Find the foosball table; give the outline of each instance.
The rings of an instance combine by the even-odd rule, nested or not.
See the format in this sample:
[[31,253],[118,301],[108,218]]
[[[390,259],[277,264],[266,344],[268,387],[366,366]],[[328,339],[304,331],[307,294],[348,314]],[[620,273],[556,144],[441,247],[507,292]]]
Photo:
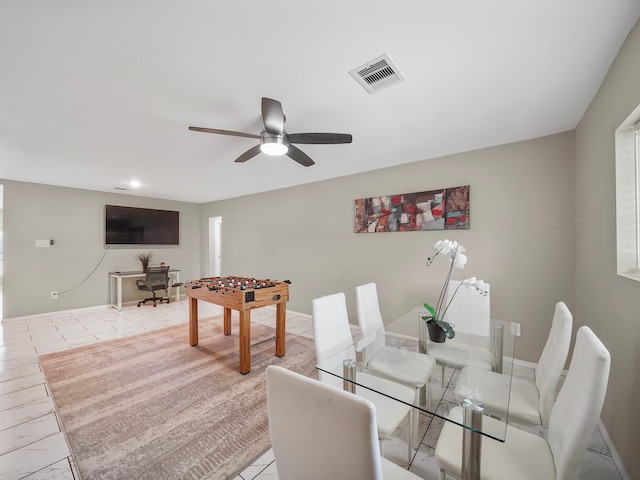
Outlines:
[[251,370],[250,345],[250,313],[252,309],[276,304],[275,356],[281,357],[285,355],[286,313],[286,303],[289,298],[289,280],[281,282],[267,279],[263,280],[245,277],[211,277],[185,283],[186,291],[189,298],[189,336],[190,344],[194,346],[198,344],[198,299],[224,307],[224,335],[231,335],[231,311],[236,309],[239,313],[239,369],[242,374],[246,374]]

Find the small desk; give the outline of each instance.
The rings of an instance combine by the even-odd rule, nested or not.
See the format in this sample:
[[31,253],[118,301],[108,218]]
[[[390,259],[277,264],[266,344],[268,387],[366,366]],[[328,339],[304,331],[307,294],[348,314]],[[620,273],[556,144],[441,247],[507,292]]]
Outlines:
[[[472,398],[457,398],[465,410],[465,419],[449,418],[436,411],[429,402],[409,404],[395,397],[393,392],[383,391],[373,383],[369,383],[371,378],[357,373],[367,370],[368,361],[383,347],[404,350],[420,351],[421,336],[420,331],[424,321],[420,319],[422,309],[415,308],[365,339],[350,345],[315,366],[319,371],[341,379],[345,390],[355,392],[355,385],[383,394],[387,397],[411,406],[420,411],[460,425],[463,429],[463,443],[467,442],[470,448],[463,448],[463,464],[478,466],[470,474],[466,474],[464,466],[462,480],[479,480],[481,443],[483,438],[488,437],[494,441],[504,442],[506,438],[506,421],[502,420],[498,428],[482,427],[482,405]],[[502,374],[510,380],[512,373],[515,339],[509,322],[494,322],[503,328],[500,328],[504,336],[501,340],[501,346],[498,350],[501,365],[503,364]],[[506,391],[503,401],[508,408],[510,391]],[[465,351],[460,349],[460,356],[464,365]]]
[[[120,311],[122,308],[122,280],[129,278],[145,278],[146,274],[140,271],[118,271],[109,273],[110,279],[110,305]],[[172,285],[179,283],[179,274],[180,270],[170,269],[169,272],[170,284],[167,291],[168,296],[171,297],[171,291]],[[175,286],[175,295],[176,301],[180,301],[180,293],[179,286]],[[174,281],[170,280],[174,277]]]
[[276,304],[276,328],[275,355],[282,358],[285,354],[286,316],[286,303],[289,298],[288,283],[284,282],[269,281],[269,286],[258,288],[237,288],[230,286],[218,286],[219,282],[226,285],[228,277],[223,279],[215,278],[205,279],[187,284],[187,294],[189,298],[189,339],[190,345],[194,346],[198,344],[198,300],[209,302],[224,307],[224,335],[231,335],[231,309],[237,310],[239,314],[239,371],[243,374],[249,373],[251,369],[250,344],[250,311],[253,309]]

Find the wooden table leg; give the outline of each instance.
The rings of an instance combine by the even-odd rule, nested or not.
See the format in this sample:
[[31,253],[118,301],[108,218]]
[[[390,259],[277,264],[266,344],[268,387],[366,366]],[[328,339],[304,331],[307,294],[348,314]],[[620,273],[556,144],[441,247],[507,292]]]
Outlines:
[[285,355],[285,346],[286,324],[286,303],[282,302],[276,304],[276,351],[275,356],[281,357]]
[[198,299],[191,297],[189,299],[189,336],[190,344],[193,346],[198,345]]
[[250,346],[250,310],[240,310],[239,313],[239,347],[240,373],[244,374],[249,373],[251,369]]
[[223,330],[225,335],[230,335],[232,331],[231,324],[231,316],[232,312],[231,309],[232,308],[224,307],[224,330]]

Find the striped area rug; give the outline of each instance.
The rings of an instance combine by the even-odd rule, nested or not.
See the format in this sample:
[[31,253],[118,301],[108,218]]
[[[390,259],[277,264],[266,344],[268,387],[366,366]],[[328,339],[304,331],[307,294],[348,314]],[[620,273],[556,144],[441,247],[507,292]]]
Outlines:
[[[132,337],[114,340],[42,356],[41,363],[76,464],[83,480],[94,479],[231,479],[269,447],[269,440],[264,372],[267,365],[273,363],[315,378],[315,356],[312,340],[292,334],[287,335],[285,357],[275,357],[275,339],[251,347],[251,372],[245,375],[238,373],[238,324],[234,322],[231,337],[222,333],[222,316],[199,320],[199,346],[193,347],[188,344],[188,324],[173,326]],[[256,324],[251,326],[252,343],[272,336],[276,333],[272,328]]]

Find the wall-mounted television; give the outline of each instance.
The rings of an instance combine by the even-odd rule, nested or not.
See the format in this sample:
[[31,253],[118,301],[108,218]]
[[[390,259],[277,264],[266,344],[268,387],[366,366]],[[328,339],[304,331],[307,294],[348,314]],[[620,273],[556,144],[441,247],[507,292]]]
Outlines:
[[179,245],[179,211],[162,210],[110,205],[105,205],[105,245]]

